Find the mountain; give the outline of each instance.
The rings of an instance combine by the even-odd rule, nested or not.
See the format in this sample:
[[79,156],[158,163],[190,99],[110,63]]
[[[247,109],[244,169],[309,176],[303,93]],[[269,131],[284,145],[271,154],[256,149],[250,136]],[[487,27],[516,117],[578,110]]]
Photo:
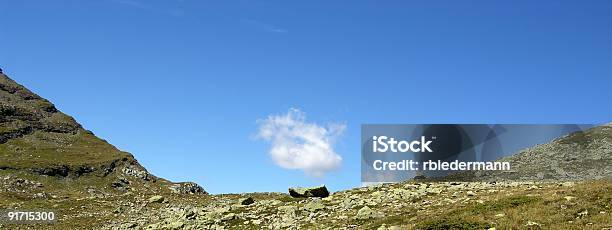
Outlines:
[[195,183],[174,183],[152,175],[129,153],[119,150],[104,140],[97,137],[90,131],[85,129],[71,117],[61,112],[50,102],[17,83],[0,72],[0,186],[0,208],[20,207],[25,208],[42,208],[34,202],[89,197],[110,197],[124,194],[150,192],[162,193],[166,192],[203,194],[207,193]]
[[120,151],[105,141],[96,137],[91,131],[86,130],[71,117],[59,111],[53,104],[37,95],[10,79],[5,74],[0,74],[0,169],[26,172],[36,175],[44,175],[59,178],[76,178],[93,175],[101,177],[131,176],[140,180],[155,182],[157,178],[148,173],[134,158],[131,154]]
[[599,179],[612,178],[612,123],[594,127],[584,131],[578,131],[554,140],[549,143],[542,144],[524,150],[510,156],[499,159],[498,161],[510,162],[511,166],[511,171],[476,171],[464,172],[449,176],[442,180],[461,181],[572,181],[595,180]]

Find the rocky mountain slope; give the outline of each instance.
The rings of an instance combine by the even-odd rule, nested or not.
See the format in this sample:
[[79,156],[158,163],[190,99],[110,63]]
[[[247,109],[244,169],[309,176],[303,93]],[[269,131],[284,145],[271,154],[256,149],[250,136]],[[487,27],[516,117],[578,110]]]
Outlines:
[[[57,213],[58,221],[50,224],[19,225],[0,222],[0,229],[381,229],[612,229],[612,181],[606,176],[610,170],[610,126],[602,126],[583,133],[577,133],[525,151],[509,159],[517,172],[508,174],[506,178],[520,181],[459,182],[455,181],[438,182],[410,181],[403,183],[378,185],[331,193],[322,187],[312,190],[291,188],[290,193],[254,193],[209,195],[195,183],[173,183],[151,175],[128,153],[120,151],[83,128],[72,118],[60,112],[49,102],[16,83],[0,73],[0,210],[50,210]],[[463,181],[488,176],[470,174],[457,178]],[[489,175],[494,179],[500,175]]]
[[450,176],[445,180],[474,181],[576,181],[612,178],[612,123],[595,127],[584,131],[576,132],[552,141],[552,142],[539,145],[524,150],[518,153],[498,160],[503,161],[510,162],[512,171],[477,171],[465,172]]
[[7,77],[0,73],[0,170],[13,170],[54,177],[65,177],[76,178],[86,175],[95,175],[103,177],[120,170],[123,174],[136,177],[143,180],[157,180],[138,164],[131,154],[120,151],[105,141],[98,138],[91,132],[86,130],[71,117],[57,110],[54,105],[23,87]]
[[173,183],[153,176],[135,160],[131,154],[121,151],[84,128],[71,117],[61,112],[51,103],[0,73],[0,185],[0,208],[37,208],[42,205],[33,205],[32,201],[46,201],[50,199],[68,199],[76,197],[105,196],[130,192],[149,191],[205,194],[204,190],[194,183]]

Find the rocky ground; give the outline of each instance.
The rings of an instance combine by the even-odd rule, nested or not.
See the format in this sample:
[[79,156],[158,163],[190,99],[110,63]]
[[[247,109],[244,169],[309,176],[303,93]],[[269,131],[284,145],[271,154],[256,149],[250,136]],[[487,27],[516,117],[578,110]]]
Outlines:
[[[333,193],[327,197],[296,198],[282,193],[225,194],[221,195],[191,194],[180,194],[175,192],[137,193],[131,192],[108,194],[92,192],[81,197],[34,196],[21,201],[4,204],[5,208],[30,208],[43,205],[59,213],[60,219],[54,224],[26,225],[0,225],[0,228],[17,229],[492,229],[612,229],[612,180],[599,180],[587,182],[542,183],[530,182],[411,182],[371,186]],[[4,177],[1,181],[4,188],[21,188],[23,193],[41,188],[39,182]]]
[[[107,229],[290,229],[487,229],[524,228],[541,229],[597,229],[612,228],[612,185],[609,180],[577,184],[570,183],[529,183],[525,182],[505,183],[450,182],[444,183],[420,183],[416,182],[366,187],[335,193],[325,198],[315,198],[297,199],[278,194],[253,194],[213,196],[208,202],[200,205],[186,205],[153,201],[145,202],[143,206],[129,212],[117,214],[126,222],[119,221],[111,222]],[[253,198],[254,202],[243,202]]]

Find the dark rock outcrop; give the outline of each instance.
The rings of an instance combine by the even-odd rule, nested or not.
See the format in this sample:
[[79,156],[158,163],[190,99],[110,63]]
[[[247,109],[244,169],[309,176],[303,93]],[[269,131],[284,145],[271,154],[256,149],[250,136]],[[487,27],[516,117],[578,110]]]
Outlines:
[[308,188],[304,188],[300,187],[289,188],[289,194],[293,197],[319,197],[323,198],[329,196],[330,194],[325,185],[320,185],[322,186],[317,186]]
[[202,187],[195,183],[191,182],[183,182],[179,183],[174,183],[174,184],[170,186],[170,188],[174,193],[183,194],[207,194],[207,193]]

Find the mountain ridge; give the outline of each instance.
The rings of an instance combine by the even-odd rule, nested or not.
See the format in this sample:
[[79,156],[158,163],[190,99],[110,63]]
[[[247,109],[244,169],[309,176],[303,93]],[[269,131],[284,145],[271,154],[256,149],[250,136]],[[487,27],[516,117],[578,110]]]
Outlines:
[[[155,178],[146,171],[134,158],[131,154],[119,150],[104,140],[98,138],[90,131],[85,129],[73,118],[61,112],[50,102],[17,83],[4,74],[0,74],[0,141],[3,160],[0,163],[0,168],[22,170],[26,170],[49,176],[76,176],[101,170],[106,174],[116,166],[124,162],[139,170],[143,171],[143,177]],[[22,157],[26,152],[33,156]]]
[[495,161],[511,162],[512,168],[509,172],[501,171],[470,171],[457,173],[440,179],[447,181],[547,181],[573,181],[592,180],[612,178],[612,123],[608,123],[603,125],[593,127],[583,131],[578,131],[555,139],[547,143],[540,144],[520,151]]
[[[135,158],[132,154],[118,149],[106,141],[95,136],[93,132],[87,130],[72,117],[61,112],[52,103],[29,90],[0,72],[0,174],[29,178],[33,181],[46,181],[45,191],[47,196],[61,197],[67,194],[88,194],[92,192],[100,194],[119,194],[130,192],[150,191],[202,194],[206,194],[205,190],[197,184],[190,182],[174,183],[149,173]],[[4,196],[10,200],[12,192],[9,188]]]

